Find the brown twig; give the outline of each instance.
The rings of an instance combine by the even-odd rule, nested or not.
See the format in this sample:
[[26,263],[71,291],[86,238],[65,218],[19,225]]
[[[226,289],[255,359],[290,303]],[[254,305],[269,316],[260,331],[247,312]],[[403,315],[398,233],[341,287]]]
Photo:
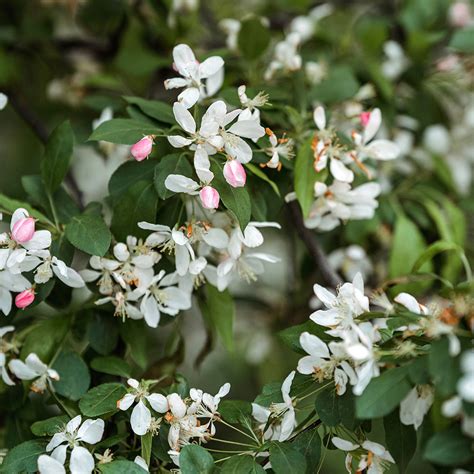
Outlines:
[[303,218],[299,204],[295,201],[294,201],[287,204],[291,220],[295,227],[297,233],[306,246],[313,260],[317,265],[323,279],[326,284],[334,288],[335,288],[342,283],[342,279],[334,269],[330,266],[329,262],[316,237],[309,229],[305,227]]

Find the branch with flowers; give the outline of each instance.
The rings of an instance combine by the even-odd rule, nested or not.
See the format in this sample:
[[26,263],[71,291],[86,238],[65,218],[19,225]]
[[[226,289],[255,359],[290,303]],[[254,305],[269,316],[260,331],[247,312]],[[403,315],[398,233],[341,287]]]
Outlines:
[[[100,46],[117,64],[151,62],[165,82],[157,94],[163,100],[147,99],[84,67],[68,79],[51,81],[49,96],[75,106],[87,99],[107,105],[93,122],[91,134],[65,120],[44,140],[47,128],[15,93],[10,96],[11,106],[44,143],[39,174],[23,176],[24,200],[0,194],[3,230],[0,236],[0,356],[2,413],[7,421],[1,431],[6,450],[2,452],[0,472],[53,474],[130,473],[320,473],[447,472],[466,473],[474,470],[474,353],[471,345],[474,316],[471,231],[473,94],[471,77],[473,52],[471,11],[467,1],[429,8],[430,22],[414,1],[405,2],[401,12],[390,13],[354,3],[345,14],[336,2],[321,4],[290,18],[280,6],[266,16],[260,10],[220,21],[219,50],[207,50],[181,30],[188,20],[199,23],[197,2],[175,1],[153,7],[135,1],[124,10],[110,47]],[[140,24],[147,42],[166,49],[167,57],[141,56],[127,34]],[[201,380],[200,371],[215,355],[232,363],[213,380]],[[390,25],[402,30],[405,43],[390,39]],[[201,6],[205,22],[214,22],[209,5]],[[243,367],[250,373],[243,383],[233,372]],[[8,111],[8,96],[1,94],[0,105]],[[206,339],[200,349],[195,337],[200,331]],[[93,96],[102,87],[108,96]],[[160,25],[159,35],[149,26]]]

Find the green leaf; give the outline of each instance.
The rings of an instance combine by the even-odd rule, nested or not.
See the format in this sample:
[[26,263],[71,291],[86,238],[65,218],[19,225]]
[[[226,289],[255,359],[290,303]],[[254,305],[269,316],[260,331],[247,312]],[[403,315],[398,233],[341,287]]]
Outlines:
[[97,417],[117,410],[117,401],[121,399],[127,392],[126,388],[121,383],[106,383],[93,388],[88,391],[79,402],[79,407],[83,415],[90,417]]
[[10,450],[9,450],[0,467],[0,472],[6,474],[33,473],[37,472],[37,460],[40,454],[45,453],[46,441],[38,440],[31,440],[22,443]]
[[272,383],[265,384],[262,389],[261,394],[257,395],[254,401],[256,404],[268,407],[273,403],[279,403],[283,401],[281,390],[282,383],[278,382],[270,382]]
[[92,317],[87,324],[87,336],[91,347],[97,352],[102,355],[106,355],[112,352],[115,348],[118,342],[118,333],[117,320],[108,314],[93,313]]
[[127,319],[124,323],[120,325],[119,330],[121,338],[126,342],[129,347],[129,352],[132,359],[136,363],[145,371],[148,362],[147,355],[147,341],[145,335],[144,337],[145,327],[143,321],[136,321]]
[[219,405],[219,412],[224,420],[229,423],[233,423],[246,424],[251,417],[252,413],[252,404],[246,401],[236,400],[222,400]]
[[360,85],[355,76],[352,68],[346,65],[331,67],[328,77],[312,88],[309,94],[310,100],[316,100],[325,104],[344,101],[353,97],[359,89]]
[[426,262],[434,258],[437,254],[448,251],[454,251],[465,258],[463,249],[456,244],[452,242],[442,241],[437,241],[429,246],[419,257],[414,264],[411,271],[414,273],[418,271]]
[[460,466],[474,459],[474,455],[472,451],[471,440],[462,434],[458,425],[456,425],[444,431],[434,434],[427,443],[424,452],[424,458],[430,462],[444,466]]
[[449,47],[454,49],[460,52],[468,54],[474,54],[474,27],[470,26],[470,27],[460,29],[456,31],[453,35],[449,44]]
[[180,467],[182,474],[207,474],[212,472],[214,465],[214,461],[210,453],[200,446],[193,444],[184,446],[180,452]]
[[91,368],[99,372],[105,373],[111,375],[115,375],[127,378],[130,377],[131,369],[129,365],[122,359],[118,357],[114,356],[108,356],[104,357],[98,357],[92,360],[90,364]]
[[298,201],[301,207],[303,215],[306,218],[309,214],[314,198],[314,184],[318,181],[325,181],[327,174],[326,169],[319,173],[316,172],[314,168],[314,158],[311,144],[313,140],[309,139],[299,148],[296,156],[294,172],[294,187]]
[[153,100],[147,100],[139,97],[125,96],[124,99],[130,104],[136,105],[147,115],[157,120],[166,124],[175,125],[176,123],[174,116],[172,107],[168,104],[164,102]]
[[140,437],[141,441],[141,456],[149,466],[151,458],[152,450],[152,444],[153,436],[151,432],[149,432],[144,435]]
[[304,432],[296,437],[296,439],[292,442],[292,446],[298,450],[304,457],[307,465],[306,474],[311,474],[316,472],[321,456],[321,439],[316,428],[312,430]]
[[65,415],[59,415],[43,420],[37,421],[31,425],[31,429],[32,433],[36,436],[52,436],[63,429],[69,420],[69,417]]
[[392,413],[384,418],[385,440],[386,440],[387,448],[395,460],[400,474],[405,473],[409,463],[415,454],[417,442],[416,432],[413,426],[408,426],[401,423],[399,414],[399,410],[394,410]]
[[206,313],[206,319],[217,331],[221,338],[223,343],[227,350],[231,351],[234,349],[233,322],[235,318],[235,308],[234,301],[229,291],[227,290],[220,292],[215,286],[208,284],[205,289],[206,295],[206,301],[202,308]]
[[117,460],[109,463],[103,464],[99,464],[98,467],[101,473],[106,474],[147,474],[145,470],[137,464],[131,461],[125,460]]
[[315,408],[321,420],[328,426],[333,427],[342,423],[349,429],[353,428],[354,420],[354,397],[351,391],[347,390],[343,395],[337,395],[335,388],[332,386],[322,391],[317,395],[315,402]]
[[270,443],[270,460],[274,474],[302,473],[306,473],[307,465],[304,455],[293,445],[277,442],[275,441]]
[[212,186],[219,192],[220,198],[225,207],[233,213],[237,219],[242,230],[244,230],[250,220],[251,214],[251,206],[250,197],[246,188],[243,187],[235,188],[229,185],[225,180],[220,166],[213,162],[211,168],[214,174],[214,179],[212,182]]
[[250,172],[262,180],[268,183],[272,188],[279,198],[281,196],[278,187],[275,182],[270,179],[262,170],[253,164],[252,163],[248,163],[244,165]]
[[356,416],[360,419],[371,419],[385,416],[395,409],[398,405],[405,397],[412,388],[407,379],[407,371],[403,368],[394,368],[386,371],[379,376],[371,381],[365,390],[360,396],[356,398]]
[[73,217],[66,227],[65,234],[70,243],[79,249],[88,254],[102,257],[106,254],[110,246],[112,237],[109,229],[101,216],[94,214],[84,214]]
[[330,337],[325,333],[326,330],[327,329],[314,323],[312,320],[307,321],[307,322],[287,328],[278,332],[279,338],[289,347],[294,351],[301,354],[308,355],[302,348],[300,344],[300,337],[303,332],[308,332],[317,336],[324,341],[329,341]]
[[176,153],[167,155],[161,158],[155,169],[154,182],[156,191],[161,199],[166,199],[174,194],[165,187],[165,179],[171,174],[177,174],[191,177],[193,173],[192,167],[186,155],[182,153]]
[[456,385],[460,375],[460,371],[458,358],[451,356],[449,352],[449,341],[447,337],[444,337],[440,339],[432,342],[428,358],[428,366],[432,380],[441,396],[446,397],[454,394],[456,390]]
[[261,18],[253,16],[242,21],[237,40],[238,42],[238,48],[245,58],[252,60],[256,59],[264,53],[269,44],[271,36],[268,28],[264,24]]
[[242,456],[234,456],[229,459],[223,463],[222,468],[219,474],[264,474],[266,471],[256,462],[252,456],[248,455],[244,455]]
[[99,127],[94,130],[88,140],[91,141],[106,141],[118,144],[126,144],[131,145],[135,143],[145,136],[150,135],[159,134],[160,130],[154,126],[138,120],[118,118],[102,123]]
[[36,353],[41,360],[48,362],[56,351],[58,346],[63,339],[69,328],[69,319],[60,314],[59,316],[43,320],[30,326],[28,334],[22,346],[20,355],[21,359],[25,359],[30,353]]
[[137,223],[141,221],[154,222],[156,214],[158,199],[152,182],[140,181],[130,187],[128,190],[117,203],[114,209],[111,228],[114,235],[118,240],[124,241],[128,235],[133,235],[140,237],[147,235],[150,231],[144,231],[138,227]]
[[52,368],[56,370],[60,376],[60,380],[53,383],[54,388],[57,393],[71,400],[76,401],[80,399],[85,394],[89,387],[90,383],[90,376],[88,367],[83,360],[76,352],[64,351],[59,354],[52,367]]
[[132,185],[140,181],[152,181],[157,164],[155,160],[147,160],[140,162],[134,161],[128,161],[124,163],[115,171],[111,177],[108,185],[108,189],[113,202],[117,202]]
[[74,135],[70,123],[67,121],[57,127],[50,136],[46,145],[45,151],[41,165],[41,174],[47,190],[52,193],[57,190],[65,177],[69,168],[74,145]]

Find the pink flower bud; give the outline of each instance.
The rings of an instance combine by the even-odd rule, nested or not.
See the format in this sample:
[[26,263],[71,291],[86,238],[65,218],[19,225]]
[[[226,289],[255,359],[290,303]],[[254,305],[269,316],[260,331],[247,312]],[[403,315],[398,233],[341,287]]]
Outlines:
[[153,140],[151,136],[146,136],[136,143],[131,147],[131,153],[133,157],[134,157],[136,161],[141,161],[148,157],[152,150]]
[[359,116],[360,122],[363,127],[366,127],[370,119],[371,113],[372,112],[365,111],[367,112],[362,112]]
[[32,288],[25,290],[18,294],[15,298],[15,304],[17,308],[22,309],[23,309],[32,304],[35,298],[35,293],[33,288]]
[[223,173],[227,183],[233,187],[243,187],[246,182],[246,172],[244,168],[241,163],[236,160],[231,160],[226,162],[224,166]]
[[206,186],[201,189],[199,194],[203,207],[207,209],[217,209],[219,205],[220,198],[219,194],[216,189],[210,186]]
[[13,239],[18,243],[24,243],[30,241],[33,237],[35,233],[35,220],[30,217],[26,218],[22,218],[16,221],[12,229],[11,235]]

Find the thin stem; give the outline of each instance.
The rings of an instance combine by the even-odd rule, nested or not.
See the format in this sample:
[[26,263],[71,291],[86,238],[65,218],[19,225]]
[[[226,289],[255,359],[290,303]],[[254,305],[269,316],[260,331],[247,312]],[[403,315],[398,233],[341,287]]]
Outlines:
[[48,192],[47,195],[48,197],[48,201],[50,205],[53,217],[54,222],[57,229],[59,230],[59,221],[54,203],[50,192]]
[[324,452],[317,470],[316,473],[316,474],[320,474],[319,473],[323,465],[327,451],[327,447],[329,443],[330,437],[328,436],[326,444],[324,447]]
[[257,446],[249,444],[237,442],[234,441],[221,439],[213,437],[212,440],[215,441],[228,444],[232,444],[242,446],[254,448]]
[[230,454],[228,453],[235,454],[239,454],[243,452],[244,451],[239,451],[225,450],[221,450],[209,448],[206,448],[206,450],[212,452],[221,453]]
[[54,399],[59,407],[72,419],[74,416],[69,410],[63,403],[55,393],[53,389],[50,387],[48,387],[48,390],[51,395]]
[[[231,458],[233,456],[229,456],[222,458],[215,461],[215,463],[222,462],[227,460]],[[248,454],[253,454],[250,452],[242,452],[237,454],[236,455],[236,456],[240,456]]]
[[255,440],[258,442],[259,442],[252,430],[253,437],[251,436],[247,433],[224,421],[223,419],[219,419],[220,422],[232,429],[236,431],[245,436],[253,441]]
[[319,387],[311,392],[297,399],[297,402],[299,402],[312,395],[317,393],[327,387],[333,383],[334,382],[328,382],[328,383],[320,387]]

